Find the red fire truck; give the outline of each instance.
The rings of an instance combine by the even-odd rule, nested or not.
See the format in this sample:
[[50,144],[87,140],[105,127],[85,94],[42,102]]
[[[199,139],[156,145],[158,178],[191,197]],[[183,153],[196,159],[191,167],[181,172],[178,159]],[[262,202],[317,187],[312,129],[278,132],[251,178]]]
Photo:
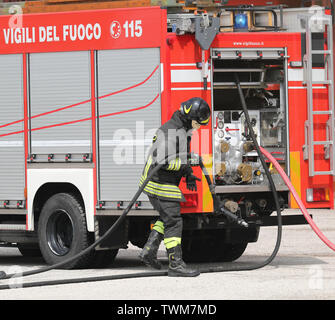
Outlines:
[[[222,200],[231,199],[239,204],[238,214],[247,220],[251,218],[260,222],[247,229],[232,226],[222,218],[213,215],[213,201],[205,179],[199,183],[197,192],[189,192],[181,182],[186,201],[181,205],[184,221],[183,248],[186,260],[191,261],[196,257],[202,261],[233,261],[242,255],[248,243],[257,241],[260,227],[276,224],[272,194],[257,153],[249,149],[250,137],[233,75],[238,74],[255,132],[260,145],[271,153],[286,171],[307,208],[333,208],[334,142],[334,109],[332,11],[325,7],[296,8],[254,6],[232,7],[213,2],[211,9],[172,10],[155,7],[116,9],[23,15],[13,23],[15,16],[0,16],[0,240],[2,245],[16,245],[23,255],[42,254],[48,264],[59,262],[81,251],[101,236],[115,222],[138,189],[138,183],[155,130],[171,117],[182,101],[198,96],[208,101],[212,110],[212,122],[192,138],[192,150],[202,156],[215,184],[215,192]],[[145,195],[141,195],[121,227],[89,255],[69,267],[75,267],[112,262],[120,248],[127,248],[128,243],[141,247],[145,242],[152,224],[159,215],[152,208]],[[283,208],[297,208],[296,203],[275,168],[268,163]],[[303,216],[285,216],[284,224],[303,224]],[[195,173],[201,177],[201,168],[194,168]]]

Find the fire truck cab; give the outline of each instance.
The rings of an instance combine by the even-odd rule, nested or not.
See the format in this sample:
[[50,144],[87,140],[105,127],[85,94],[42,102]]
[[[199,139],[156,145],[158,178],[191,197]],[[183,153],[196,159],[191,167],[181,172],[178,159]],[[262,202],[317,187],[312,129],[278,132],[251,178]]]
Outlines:
[[[304,8],[287,8],[281,5],[267,6],[231,6],[214,2],[209,6],[198,4],[197,10],[179,5],[169,8],[152,7],[32,14],[23,15],[22,24],[13,26],[13,16],[0,16],[0,51],[0,240],[2,245],[16,245],[24,255],[42,255],[47,263],[54,264],[80,252],[104,234],[122,213],[138,189],[138,183],[152,139],[158,127],[169,119],[185,100],[197,96],[206,100],[212,108],[211,122],[192,138],[192,151],[202,156],[215,184],[215,192],[223,200],[228,199],[239,203],[238,215],[251,222],[247,230],[233,225],[223,217],[213,215],[212,197],[204,176],[195,193],[187,190],[183,181],[180,186],[187,201],[181,204],[184,223],[183,246],[185,261],[233,261],[241,256],[250,242],[257,242],[260,226],[275,225],[273,196],[257,153],[250,148],[251,140],[235,81],[235,73],[239,78],[258,143],[272,154],[285,170],[307,208],[333,208],[334,142],[333,31],[331,10],[323,6]],[[112,262],[120,248],[127,248],[128,242],[142,248],[158,215],[151,206],[146,196],[142,194],[120,228],[89,255],[67,266],[69,268],[106,264]],[[275,168],[268,163],[283,208],[297,208],[297,204]],[[304,224],[303,215],[284,216],[284,224]],[[196,176],[202,177],[200,167],[194,167]]]

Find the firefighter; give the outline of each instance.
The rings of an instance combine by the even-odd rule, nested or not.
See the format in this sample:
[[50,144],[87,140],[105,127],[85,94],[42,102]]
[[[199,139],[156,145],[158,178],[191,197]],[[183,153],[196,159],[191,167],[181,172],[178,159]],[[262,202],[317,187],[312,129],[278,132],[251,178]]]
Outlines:
[[200,98],[194,97],[182,103],[180,109],[174,113],[171,119],[158,129],[154,138],[145,167],[144,168],[140,182],[140,187],[146,179],[150,171],[156,164],[165,164],[151,179],[145,187],[144,192],[148,197],[151,204],[159,213],[160,217],[155,223],[147,241],[139,256],[142,262],[149,266],[157,269],[161,269],[161,265],[157,258],[157,251],[162,240],[163,240],[167,251],[169,261],[168,276],[182,276],[191,277],[200,275],[199,271],[188,268],[182,259],[181,239],[182,233],[182,218],[180,212],[180,202],[186,201],[178,186],[182,177],[186,177],[186,186],[188,190],[197,191],[196,181],[202,181],[194,175],[187,155],[190,151],[190,147],[192,131],[199,129],[201,125],[207,125],[209,121],[211,112],[207,102]]

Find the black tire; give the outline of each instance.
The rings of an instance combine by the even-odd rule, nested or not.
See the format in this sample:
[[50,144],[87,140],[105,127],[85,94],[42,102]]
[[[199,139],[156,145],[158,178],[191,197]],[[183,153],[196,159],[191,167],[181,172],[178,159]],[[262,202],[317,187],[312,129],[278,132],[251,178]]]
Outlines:
[[182,240],[183,258],[185,262],[226,262],[231,262],[239,258],[244,252],[248,244],[247,242],[239,243],[220,243],[220,239],[213,237],[208,238],[202,238],[188,239]]
[[212,246],[209,240],[207,239],[195,238],[193,239],[184,239],[182,240],[182,244],[183,260],[186,262],[213,262],[217,259],[213,253]]
[[22,255],[22,256],[27,257],[42,257],[42,254],[38,244],[32,244],[18,243],[17,246],[18,249]]
[[217,261],[220,262],[231,262],[238,259],[238,258],[242,256],[247,247],[248,243],[229,243],[221,245],[221,250],[217,256]]
[[[38,230],[39,244],[43,257],[48,264],[52,265],[65,260],[77,254],[87,248],[93,241],[92,236],[87,230],[86,218],[83,208],[73,195],[66,193],[57,193],[47,200],[42,209],[38,224]],[[94,255],[94,250],[88,254],[83,256],[76,260],[61,267],[63,269],[71,269],[88,267]]]
[[93,268],[105,268],[110,266],[114,261],[118,253],[118,250],[120,249],[112,249],[110,250],[99,250],[95,251],[94,256],[91,261],[90,267]]

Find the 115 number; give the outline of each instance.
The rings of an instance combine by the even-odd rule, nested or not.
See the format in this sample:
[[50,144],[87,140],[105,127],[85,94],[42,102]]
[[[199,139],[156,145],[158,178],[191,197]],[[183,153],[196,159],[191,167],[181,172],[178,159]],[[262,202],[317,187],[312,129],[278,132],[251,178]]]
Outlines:
[[133,20],[129,22],[128,20],[124,23],[123,27],[125,31],[125,36],[126,38],[131,37],[141,37],[142,35],[143,30],[142,27],[142,21],[140,20]]

